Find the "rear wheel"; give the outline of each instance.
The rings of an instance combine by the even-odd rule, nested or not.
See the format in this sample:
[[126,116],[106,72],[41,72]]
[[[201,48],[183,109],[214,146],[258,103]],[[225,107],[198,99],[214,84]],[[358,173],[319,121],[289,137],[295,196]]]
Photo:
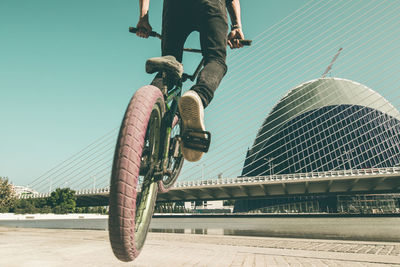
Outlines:
[[153,86],[144,86],[137,91],[131,100],[126,111],[120,130],[115,153],[111,178],[110,189],[109,234],[110,242],[115,256],[122,261],[132,261],[138,256],[146,238],[149,226],[154,210],[158,187],[153,175],[158,160],[160,136],[161,120],[164,113],[164,105],[163,96],[159,89]]
[[178,136],[181,134],[182,124],[181,119],[176,116],[173,123],[171,132],[170,141],[169,153],[168,154],[167,173],[163,177],[158,183],[159,191],[161,193],[168,192],[170,188],[174,185],[178,177],[183,165],[184,159],[180,149],[179,138]]

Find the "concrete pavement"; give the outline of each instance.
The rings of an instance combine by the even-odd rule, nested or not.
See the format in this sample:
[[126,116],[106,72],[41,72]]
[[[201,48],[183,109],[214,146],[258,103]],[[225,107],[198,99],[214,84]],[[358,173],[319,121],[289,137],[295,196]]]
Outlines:
[[205,235],[154,233],[150,233],[140,256],[134,261],[130,263],[119,262],[113,255],[108,240],[108,232],[96,230],[70,230],[48,229],[10,228],[0,227],[0,266],[11,267],[27,266],[31,267],[62,266],[185,266],[400,266],[400,243],[325,240],[249,237]]

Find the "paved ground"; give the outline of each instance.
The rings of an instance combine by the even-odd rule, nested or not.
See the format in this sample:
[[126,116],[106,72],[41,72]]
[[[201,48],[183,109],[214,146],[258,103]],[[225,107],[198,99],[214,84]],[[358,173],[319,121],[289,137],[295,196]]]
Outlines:
[[19,266],[39,267],[54,266],[185,266],[344,266],[400,266],[400,243],[320,240],[223,236],[179,234],[150,233],[140,256],[133,263],[121,263],[113,255],[108,240],[108,235],[106,231],[9,228],[0,227],[0,266],[10,267]]

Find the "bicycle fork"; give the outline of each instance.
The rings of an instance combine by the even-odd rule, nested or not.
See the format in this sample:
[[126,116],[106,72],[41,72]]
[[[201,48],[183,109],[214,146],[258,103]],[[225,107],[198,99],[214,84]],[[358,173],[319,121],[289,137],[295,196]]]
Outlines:
[[[179,153],[180,137],[178,136],[174,137],[172,141],[172,147],[171,144],[171,134],[173,126],[174,119],[177,112],[178,106],[178,95],[180,95],[182,88],[181,86],[176,86],[165,100],[167,109],[167,111],[161,122],[161,133],[165,133],[160,136],[160,147],[162,148],[159,152],[159,163],[155,172],[154,171],[154,175],[157,180],[161,179],[165,175],[171,177],[172,174],[170,170],[168,170],[169,156],[178,157]],[[172,105],[168,105],[169,102]]]

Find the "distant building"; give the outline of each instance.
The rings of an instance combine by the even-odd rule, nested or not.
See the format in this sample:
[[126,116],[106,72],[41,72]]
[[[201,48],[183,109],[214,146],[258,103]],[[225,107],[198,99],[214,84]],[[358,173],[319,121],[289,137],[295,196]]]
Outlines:
[[276,105],[269,114],[260,128],[252,148],[248,152],[242,173],[243,176],[249,176],[290,173],[318,172],[339,169],[354,169],[390,167],[400,163],[400,114],[397,109],[379,94],[363,85],[352,81],[335,78],[324,78],[305,83],[289,91]]
[[13,184],[13,189],[17,197],[20,198],[22,196],[30,195],[34,195],[38,194],[38,192],[30,188],[23,186],[14,186]]
[[[353,81],[336,78],[322,78],[304,83],[289,91],[273,108],[264,121],[258,132],[253,145],[248,151],[242,171],[242,176],[252,176],[295,173],[320,172],[333,170],[377,168],[398,166],[400,162],[400,112],[382,96],[368,87]],[[268,205],[264,200],[238,200],[235,205],[235,211],[246,211]],[[315,203],[316,198],[301,200],[303,206],[324,209],[321,205]],[[324,200],[335,204],[333,209],[337,209],[337,199]],[[285,205],[294,201],[288,199],[278,204]]]
[[230,207],[225,207],[222,200],[217,200],[215,201],[195,201],[185,202],[185,209],[196,212],[201,213],[214,213],[212,212],[218,213],[225,212],[223,213],[228,213],[232,212],[232,208]]

